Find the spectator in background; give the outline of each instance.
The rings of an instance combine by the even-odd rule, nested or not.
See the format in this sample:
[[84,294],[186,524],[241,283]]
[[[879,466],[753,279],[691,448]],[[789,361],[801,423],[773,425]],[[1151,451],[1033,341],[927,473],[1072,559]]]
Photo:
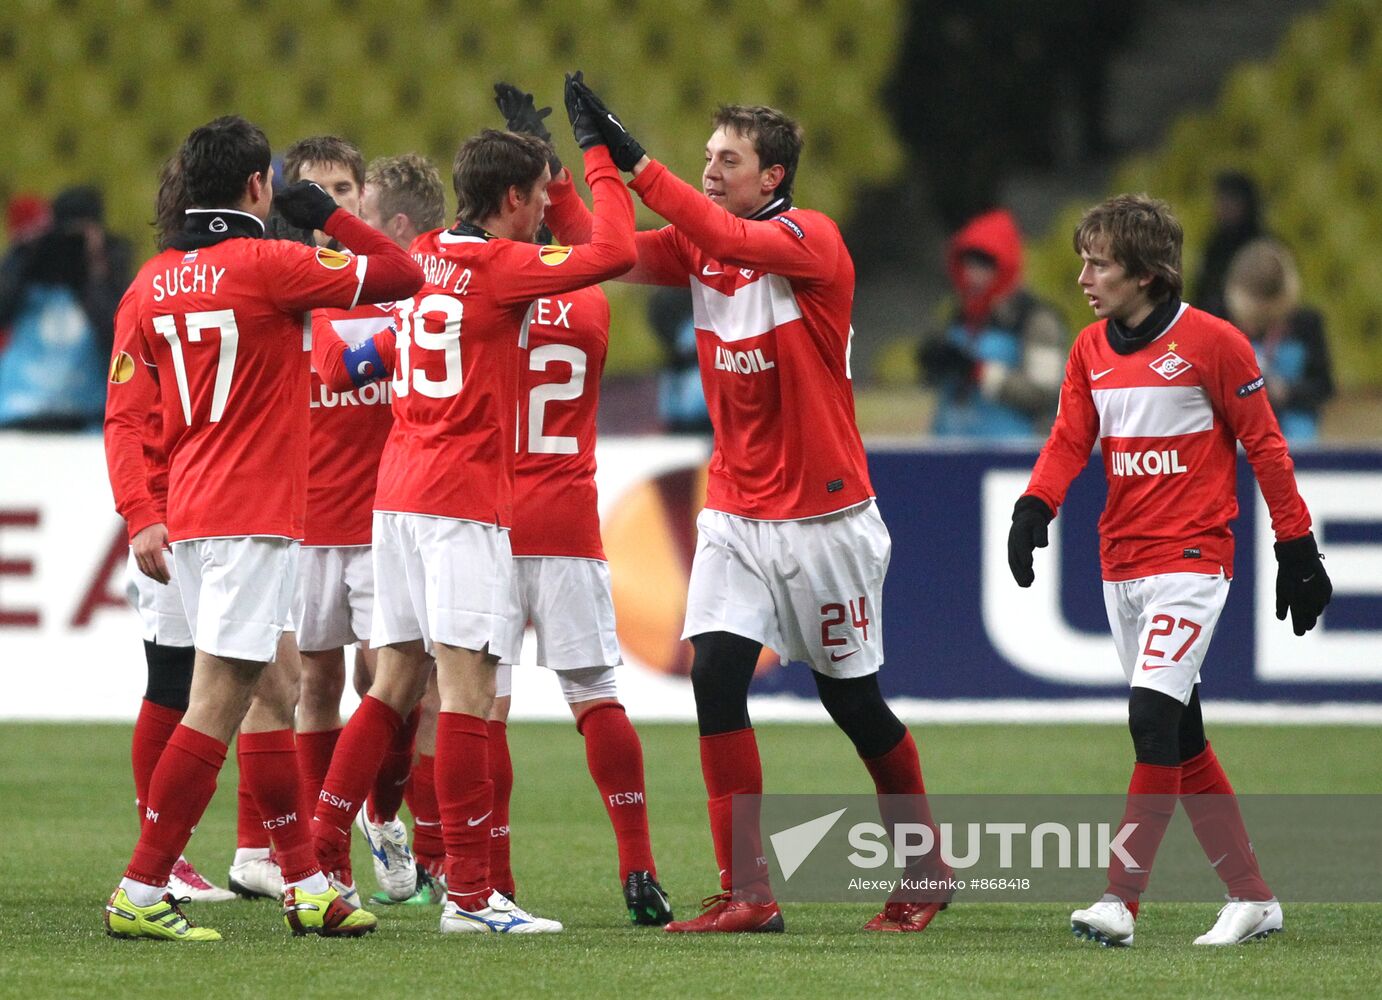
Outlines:
[[1217,175],[1214,182],[1214,199],[1213,208],[1215,227],[1208,242],[1194,288],[1196,306],[1221,318],[1228,318],[1225,296],[1225,282],[1230,263],[1238,251],[1252,241],[1267,234],[1262,222],[1260,196],[1255,182],[1245,174],[1235,171],[1225,171]]
[[[32,193],[24,193],[13,196],[6,205],[6,230],[11,243],[0,262],[0,301],[7,300],[13,295],[22,274],[22,268],[25,257],[23,247],[48,230],[51,224],[51,209],[46,199]],[[9,332],[6,322],[0,321],[0,352],[8,342]]]
[[1228,318],[1250,338],[1266,383],[1266,391],[1286,439],[1292,445],[1317,441],[1319,409],[1336,393],[1321,313],[1300,305],[1300,280],[1291,252],[1275,239],[1265,238],[1248,243],[1234,256],[1227,270],[1225,293]]
[[663,352],[663,365],[658,377],[658,411],[663,430],[672,434],[710,435],[712,430],[700,375],[691,298],[686,287],[662,287],[654,290],[649,300],[648,311],[649,322]]
[[940,391],[933,431],[937,436],[989,439],[1024,439],[1046,433],[1054,416],[1066,358],[1067,330],[1053,309],[1021,286],[1022,239],[1013,216],[1007,210],[994,210],[975,217],[953,236],[947,248],[946,268],[958,299],[956,313],[945,331],[923,341],[918,355],[926,382]]
[[112,350],[114,311],[131,278],[131,249],[127,241],[109,233],[104,227],[102,194],[93,187],[74,187],[60,193],[52,204],[52,229],[17,248],[3,270],[7,279],[0,283],[0,327],[10,326],[10,338],[0,359],[0,427],[31,430],[69,430],[98,426],[104,414],[106,364]]

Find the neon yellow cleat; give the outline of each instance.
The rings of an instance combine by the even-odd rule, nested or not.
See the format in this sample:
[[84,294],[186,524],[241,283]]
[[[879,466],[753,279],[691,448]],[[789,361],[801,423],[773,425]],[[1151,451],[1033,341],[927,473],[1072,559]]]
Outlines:
[[378,920],[373,914],[346,901],[333,885],[321,894],[309,893],[299,887],[286,889],[284,895],[283,913],[285,923],[295,936],[310,934],[348,937],[361,936],[376,930]]
[[108,934],[112,937],[178,941],[220,941],[222,936],[215,930],[194,925],[181,911],[178,899],[166,892],[158,902],[144,907],[134,905],[123,888],[117,888],[110,898],[105,908],[105,922]]

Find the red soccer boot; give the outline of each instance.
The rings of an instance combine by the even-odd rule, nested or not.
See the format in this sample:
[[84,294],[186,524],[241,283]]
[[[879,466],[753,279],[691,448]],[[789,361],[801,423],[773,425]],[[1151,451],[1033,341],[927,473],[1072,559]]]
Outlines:
[[696,918],[684,921],[674,921],[665,925],[664,930],[671,933],[779,933],[784,931],[784,923],[780,909],[774,900],[759,901],[734,895],[730,892],[723,892],[702,900],[703,912]]

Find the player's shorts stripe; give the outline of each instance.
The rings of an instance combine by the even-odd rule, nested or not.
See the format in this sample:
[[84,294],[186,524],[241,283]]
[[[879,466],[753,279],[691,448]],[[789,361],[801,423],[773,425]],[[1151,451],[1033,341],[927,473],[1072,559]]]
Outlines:
[[694,279],[691,283],[695,327],[699,330],[709,330],[725,343],[761,336],[789,322],[802,319],[802,314],[789,281],[782,276],[765,275],[736,289],[733,295],[727,295]]
[[1093,389],[1092,396],[1100,417],[1100,437],[1168,437],[1211,430],[1214,426],[1213,410],[1204,389],[1199,386],[1167,386]]

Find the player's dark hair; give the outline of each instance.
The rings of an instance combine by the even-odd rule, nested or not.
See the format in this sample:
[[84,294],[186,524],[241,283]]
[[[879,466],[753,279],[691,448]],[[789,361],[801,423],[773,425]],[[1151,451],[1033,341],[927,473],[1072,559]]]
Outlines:
[[182,228],[186,209],[192,207],[183,178],[180,154],[175,154],[165,161],[160,171],[155,204],[155,216],[153,224],[157,249],[162,250],[168,249],[173,236]]
[[271,150],[265,134],[255,125],[240,116],[223,116],[194,130],[186,139],[179,154],[181,171],[190,205],[206,208],[231,208],[244,196],[247,183],[253,174],[260,173],[267,182],[270,174]]
[[552,154],[552,147],[541,139],[531,135],[485,129],[462,144],[456,155],[453,170],[453,183],[458,202],[457,217],[466,222],[477,223],[499,212],[511,186],[526,192],[539,180]]
[[444,191],[439,172],[429,159],[417,153],[407,153],[396,156],[378,158],[370,163],[366,178],[367,185],[376,192],[380,217],[386,221],[398,214],[404,214],[420,233],[438,228],[442,225],[445,211]]
[[1183,229],[1166,202],[1143,194],[1121,194],[1087,210],[1074,231],[1073,244],[1077,255],[1091,250],[1096,241],[1107,241],[1107,252],[1132,278],[1153,277],[1148,289],[1151,299],[1158,301],[1182,294],[1183,284],[1181,265]]
[[303,167],[309,164],[327,165],[332,164],[344,166],[350,172],[358,187],[362,187],[366,179],[364,158],[359,148],[353,143],[339,136],[325,135],[303,138],[292,144],[284,154],[283,165],[285,183],[292,184],[300,180]]
[[751,140],[759,160],[760,170],[779,164],[784,168],[784,177],[775,190],[778,196],[790,197],[801,152],[804,146],[804,132],[798,123],[783,113],[771,107],[755,105],[726,105],[719,108],[712,119],[715,128],[725,128]]

